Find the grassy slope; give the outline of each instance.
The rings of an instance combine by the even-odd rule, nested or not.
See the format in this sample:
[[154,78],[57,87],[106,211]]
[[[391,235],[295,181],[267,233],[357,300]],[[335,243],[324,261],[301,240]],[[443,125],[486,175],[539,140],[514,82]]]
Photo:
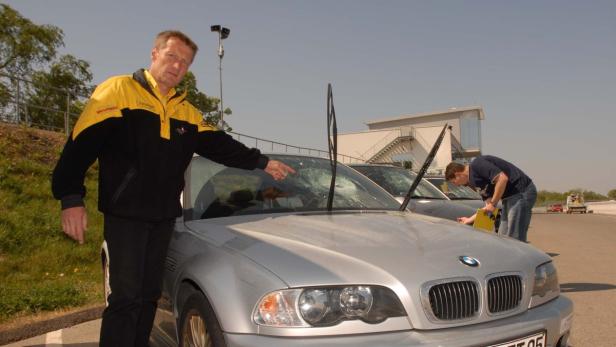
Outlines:
[[51,173],[65,141],[64,134],[49,132],[0,123],[0,324],[14,318],[35,313],[103,302],[99,250],[102,239],[102,216],[96,209],[97,186],[96,182],[97,172],[96,167],[90,168],[86,181],[88,195],[86,203],[89,214],[89,229],[86,234],[86,243],[81,246],[64,235],[61,230],[59,203],[51,197],[50,186]]

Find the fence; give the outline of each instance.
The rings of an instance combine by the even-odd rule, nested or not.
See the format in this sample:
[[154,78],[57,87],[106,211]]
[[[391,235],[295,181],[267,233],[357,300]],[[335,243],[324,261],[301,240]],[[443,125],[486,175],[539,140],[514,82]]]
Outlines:
[[[55,98],[64,97],[66,101],[65,107],[36,104],[32,102],[31,94],[35,88],[34,82],[23,78],[10,75],[0,72],[0,121],[30,126],[60,132],[69,133],[80,114],[71,111],[72,102],[79,101],[85,102],[88,96],[80,95],[74,95],[69,91],[60,88],[48,87],[47,89],[56,92]],[[327,151],[282,143],[233,132],[229,132],[234,138],[250,147],[256,147],[263,151],[282,153],[299,154],[323,157],[330,156]],[[350,163],[365,162],[361,159],[349,156],[338,154],[338,160],[343,163]],[[62,116],[63,120],[62,125],[58,125],[58,116]],[[39,117],[33,117],[32,113],[36,113]],[[44,116],[40,116],[42,112]]]
[[[326,151],[322,150],[296,146],[273,141],[242,134],[233,132],[228,132],[239,141],[248,146],[257,148],[265,152],[281,153],[298,154],[328,158],[330,154]],[[363,159],[353,157],[347,155],[339,154],[337,155],[338,161],[346,164],[355,163],[365,163]]]
[[[45,90],[49,93],[48,97],[42,100],[33,97],[37,88],[35,82],[21,77],[10,75],[0,72],[0,120],[6,122],[26,125],[49,130],[68,133],[79,116],[78,112],[74,112],[73,102],[86,102],[88,95],[76,95],[70,91],[63,89],[50,86],[45,86]],[[50,103],[49,99],[56,101]]]

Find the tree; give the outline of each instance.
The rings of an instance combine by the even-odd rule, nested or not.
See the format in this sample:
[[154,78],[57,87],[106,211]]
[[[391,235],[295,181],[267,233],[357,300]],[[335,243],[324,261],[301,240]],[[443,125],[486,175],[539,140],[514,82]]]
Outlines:
[[64,45],[63,38],[63,33],[60,28],[50,25],[36,25],[6,4],[0,4],[0,71],[8,73],[12,75],[26,75],[33,71],[34,69],[52,61],[55,56],[59,47]]
[[566,199],[566,193],[562,193],[543,190],[539,190],[537,194],[537,200],[536,205],[538,206],[542,206],[550,203],[557,202],[564,202]]
[[593,191],[588,190],[584,190],[583,193],[584,197],[586,201],[604,201],[609,199],[605,196],[599,193],[597,193]]
[[613,200],[616,200],[616,189],[611,189],[613,190],[610,190],[607,194],[608,197]]
[[607,197],[603,195],[590,190],[584,190],[580,188],[574,188],[576,189],[572,189],[565,193],[565,197],[573,193],[583,194],[585,201],[604,201],[609,199]]
[[[2,4],[0,8],[0,72],[5,72],[5,83],[0,80],[0,107],[16,121],[26,121],[31,124],[63,129],[65,115],[67,111],[74,116],[80,113],[84,105],[83,98],[88,96],[91,90],[89,84],[93,77],[89,69],[89,63],[70,55],[66,55],[56,58],[59,47],[64,46],[62,29],[52,25],[37,25],[9,6]],[[12,109],[6,109],[12,100],[20,100],[19,106],[15,102]],[[20,78],[31,82],[19,81]]]
[[8,104],[10,100],[11,96],[9,89],[3,84],[0,81],[0,108],[6,107]]
[[64,128],[64,116],[68,105],[70,118],[75,119],[82,111],[84,104],[83,100],[88,97],[93,89],[89,84],[94,77],[89,69],[89,63],[70,55],[63,55],[49,67],[49,71],[38,71],[33,73],[32,78],[33,82],[27,93],[26,102],[29,106],[28,111],[28,119],[34,124],[57,128]]
[[[176,88],[177,91],[182,92],[187,91],[187,100],[202,112],[206,121],[211,124],[218,125],[221,119],[218,107],[220,99],[213,97],[209,97],[205,94],[199,91],[197,87],[197,83],[195,75],[189,71],[184,78]],[[233,129],[225,122],[223,129],[230,132]],[[231,109],[227,108],[222,112],[226,115],[231,115],[232,113]]]

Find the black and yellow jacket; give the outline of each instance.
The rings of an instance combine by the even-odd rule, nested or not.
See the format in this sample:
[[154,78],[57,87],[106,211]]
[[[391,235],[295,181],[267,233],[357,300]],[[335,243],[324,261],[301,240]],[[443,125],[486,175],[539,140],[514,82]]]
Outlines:
[[142,69],[131,75],[112,77],[97,87],[79,118],[53,172],[52,189],[55,198],[61,200],[63,209],[82,205],[85,194],[84,177],[87,170],[95,160],[99,159],[99,211],[117,216],[149,221],[163,220],[181,215],[180,195],[184,185],[183,175],[194,153],[226,165],[246,169],[265,168],[269,160],[256,149],[250,149],[227,134],[205,123],[200,112],[173,89],[165,97],[159,93],[156,82],[149,72]]

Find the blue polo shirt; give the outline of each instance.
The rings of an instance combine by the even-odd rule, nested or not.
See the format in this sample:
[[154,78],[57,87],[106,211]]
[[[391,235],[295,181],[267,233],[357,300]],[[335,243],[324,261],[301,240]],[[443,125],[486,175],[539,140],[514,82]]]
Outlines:
[[493,181],[497,175],[503,172],[508,176],[508,181],[502,197],[503,199],[524,191],[532,181],[525,173],[514,165],[500,158],[494,156],[486,155],[475,158],[469,165],[469,184],[479,190],[483,198],[486,199],[493,196],[495,185]]

